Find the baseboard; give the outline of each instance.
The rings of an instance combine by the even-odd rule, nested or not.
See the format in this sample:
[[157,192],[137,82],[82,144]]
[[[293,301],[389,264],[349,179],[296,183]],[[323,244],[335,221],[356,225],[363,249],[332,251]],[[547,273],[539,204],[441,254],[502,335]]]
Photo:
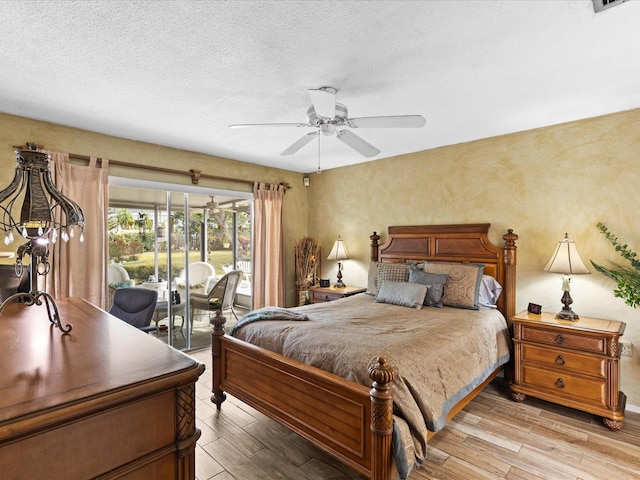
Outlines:
[[636,413],[640,413],[640,406],[638,406],[630,404],[626,404],[626,410],[629,411]]

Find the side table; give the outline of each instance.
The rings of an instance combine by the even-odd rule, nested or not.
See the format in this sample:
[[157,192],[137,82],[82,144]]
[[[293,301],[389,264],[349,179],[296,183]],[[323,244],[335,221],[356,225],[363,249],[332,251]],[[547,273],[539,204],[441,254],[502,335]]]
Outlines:
[[525,311],[512,317],[514,353],[514,378],[511,385],[512,399],[523,402],[527,395],[601,416],[605,425],[612,431],[618,431],[622,426],[626,401],[626,395],[619,390],[619,361],[620,355],[619,338],[624,332],[626,324],[619,321],[581,317],[576,321],[556,319],[554,313],[531,314]]
[[[158,301],[153,316],[153,320],[156,325],[156,336],[159,332],[159,321],[167,317],[168,315],[168,301]],[[173,304],[171,307],[171,311],[173,323],[175,326],[175,317],[179,315],[182,319],[180,330],[183,336],[184,336],[183,330],[185,318],[184,319],[185,311],[185,303],[180,303],[178,304]]]

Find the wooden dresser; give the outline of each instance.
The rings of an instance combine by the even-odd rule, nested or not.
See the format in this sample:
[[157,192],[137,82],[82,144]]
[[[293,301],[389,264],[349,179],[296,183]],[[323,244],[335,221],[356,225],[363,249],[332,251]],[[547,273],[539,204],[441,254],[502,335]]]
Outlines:
[[205,367],[193,359],[80,299],[68,299],[57,302],[63,324],[70,323],[74,326],[70,333],[64,335],[49,323],[45,306],[9,305],[0,318],[0,475],[5,480],[71,479],[191,479],[195,479],[195,446],[200,433],[195,424],[195,383]]
[[625,322],[581,317],[576,321],[560,320],[555,318],[555,314],[544,312],[538,315],[521,312],[512,318],[514,350],[514,377],[511,387],[513,400],[522,401],[528,395],[601,416],[608,428],[615,431],[621,428],[627,396],[619,390],[619,362],[620,352],[618,346],[619,337],[625,332]]

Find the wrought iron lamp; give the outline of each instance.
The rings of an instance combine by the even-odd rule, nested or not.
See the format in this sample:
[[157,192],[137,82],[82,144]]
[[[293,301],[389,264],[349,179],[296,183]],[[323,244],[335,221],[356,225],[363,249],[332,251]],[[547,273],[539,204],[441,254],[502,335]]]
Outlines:
[[562,286],[563,294],[561,301],[565,307],[556,315],[556,318],[574,321],[578,320],[579,316],[570,308],[573,301],[570,295],[570,274],[589,274],[590,272],[581,259],[579,255],[574,241],[570,240],[566,232],[564,239],[558,242],[556,250],[543,270],[554,273],[560,273],[564,275]]
[[49,167],[50,163],[50,155],[38,151],[35,145],[27,143],[27,148],[16,151],[16,164],[15,176],[9,185],[0,192],[0,228],[5,236],[4,243],[8,245],[14,241],[14,233],[29,240],[17,249],[15,267],[17,275],[21,275],[24,267],[23,258],[29,256],[30,289],[28,293],[21,292],[11,295],[0,306],[0,315],[8,303],[20,300],[30,306],[45,303],[50,321],[66,334],[73,328],[71,324],[62,325],[55,302],[52,296],[46,292],[38,290],[38,275],[46,275],[50,271],[49,256],[49,242],[54,243],[61,237],[65,242],[72,238],[77,227],[80,231],[80,241],[84,241],[84,215],[79,206],[60,192],[53,183]]
[[332,249],[327,259],[330,260],[334,260],[338,261],[338,265],[337,282],[333,287],[342,288],[346,286],[342,281],[342,260],[345,260],[349,258],[344,245],[343,241],[340,237],[335,241]]

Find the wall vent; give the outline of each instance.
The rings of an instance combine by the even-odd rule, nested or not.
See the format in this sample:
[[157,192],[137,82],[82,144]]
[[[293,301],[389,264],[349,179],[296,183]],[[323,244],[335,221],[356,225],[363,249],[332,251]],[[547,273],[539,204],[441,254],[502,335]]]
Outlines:
[[592,0],[594,5],[594,9],[596,13],[600,12],[604,10],[615,6],[623,3],[627,0]]

